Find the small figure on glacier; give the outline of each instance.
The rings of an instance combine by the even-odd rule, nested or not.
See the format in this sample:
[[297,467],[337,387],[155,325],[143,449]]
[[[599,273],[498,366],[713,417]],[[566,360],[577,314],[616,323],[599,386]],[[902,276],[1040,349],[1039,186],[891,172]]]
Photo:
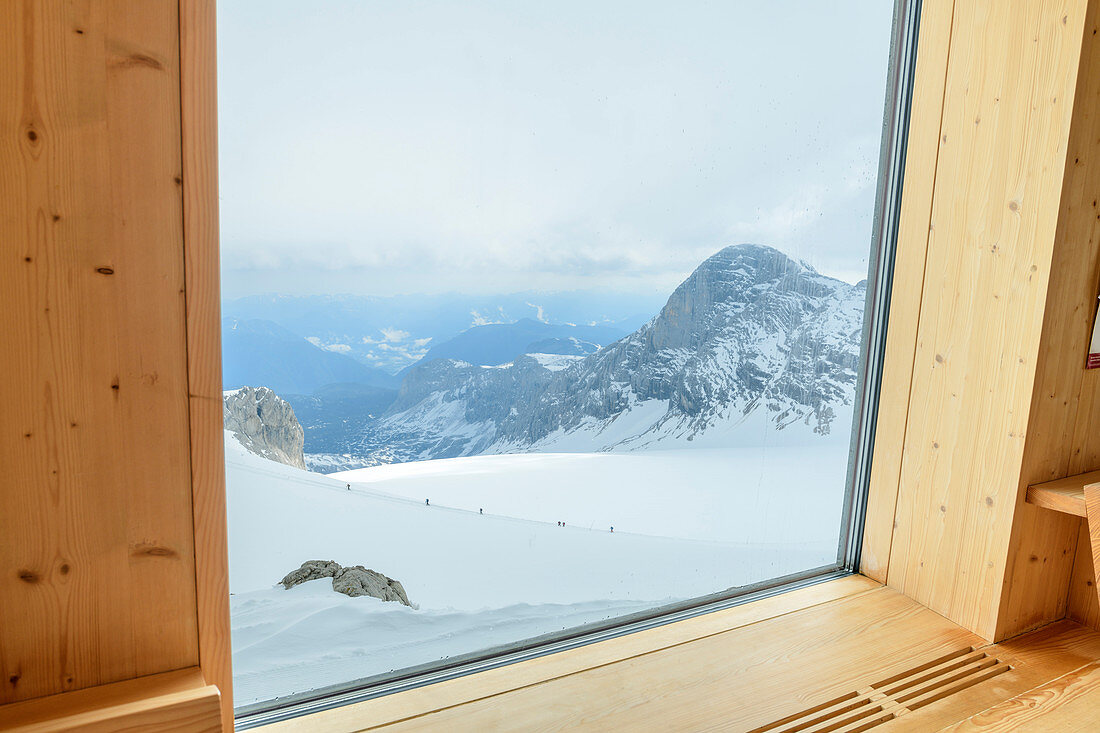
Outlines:
[[347,486],[347,490],[350,491],[351,489],[350,483],[348,483]]
[[430,506],[430,500],[426,498],[425,502],[426,506]]
[[612,525],[610,528],[610,532],[612,533],[614,532],[614,528]]
[[483,514],[483,509],[481,508],[479,508],[479,515]]

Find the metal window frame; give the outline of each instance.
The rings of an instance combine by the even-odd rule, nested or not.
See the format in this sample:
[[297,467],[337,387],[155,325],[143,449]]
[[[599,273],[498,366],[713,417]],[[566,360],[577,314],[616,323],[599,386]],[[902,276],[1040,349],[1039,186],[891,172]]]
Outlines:
[[861,377],[857,391],[844,508],[836,563],[773,579],[643,611],[405,669],[236,708],[235,714],[236,729],[242,730],[360,702],[520,662],[736,606],[852,574],[858,571],[887,330],[916,59],[921,0],[895,0],[875,208],[868,271],[868,290],[860,355]]

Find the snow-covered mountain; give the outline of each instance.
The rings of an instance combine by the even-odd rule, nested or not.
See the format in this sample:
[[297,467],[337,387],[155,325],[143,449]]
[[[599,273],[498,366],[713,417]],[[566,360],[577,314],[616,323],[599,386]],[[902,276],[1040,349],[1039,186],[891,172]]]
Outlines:
[[381,419],[371,424],[350,451],[378,463],[529,450],[611,450],[694,441],[711,434],[745,430],[804,434],[806,439],[847,432],[856,384],[866,283],[852,285],[824,275],[770,247],[744,244],[727,247],[706,260],[677,288],[658,315],[635,332],[587,356],[528,354],[500,367],[484,367],[453,360],[435,360],[408,370],[397,399]]

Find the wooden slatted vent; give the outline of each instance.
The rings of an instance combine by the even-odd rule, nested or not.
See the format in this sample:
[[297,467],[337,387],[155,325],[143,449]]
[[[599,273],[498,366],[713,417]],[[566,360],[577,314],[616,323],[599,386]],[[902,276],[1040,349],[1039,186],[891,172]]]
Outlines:
[[966,647],[821,704],[755,729],[749,733],[855,733],[868,730],[902,715],[947,697],[1010,670],[1012,666],[971,647]]

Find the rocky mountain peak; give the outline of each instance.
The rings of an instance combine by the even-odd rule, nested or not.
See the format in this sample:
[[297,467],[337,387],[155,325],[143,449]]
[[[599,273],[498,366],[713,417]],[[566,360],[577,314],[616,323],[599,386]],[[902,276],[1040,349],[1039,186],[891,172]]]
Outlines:
[[295,415],[293,408],[268,387],[246,387],[223,394],[223,428],[232,432],[239,442],[254,454],[305,470],[304,447],[304,432]]
[[539,355],[517,357],[511,364],[489,368],[444,359],[409,370],[398,399],[356,448],[365,455],[385,451],[387,460],[413,460],[502,451],[552,450],[564,440],[571,446],[591,444],[591,450],[630,449],[695,440],[719,425],[727,436],[746,429],[745,439],[760,440],[760,430],[805,434],[804,439],[846,433],[856,388],[866,284],[853,285],[826,276],[775,249],[753,243],[725,247],[699,265],[672,294],[658,315],[633,333],[584,356],[555,361]]

